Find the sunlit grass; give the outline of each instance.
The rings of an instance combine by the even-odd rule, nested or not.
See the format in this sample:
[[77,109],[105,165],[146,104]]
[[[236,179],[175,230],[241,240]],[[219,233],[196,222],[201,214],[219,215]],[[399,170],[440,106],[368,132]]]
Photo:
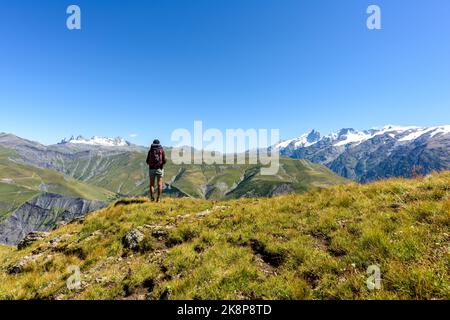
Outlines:
[[[265,199],[243,199],[222,202],[190,199],[164,199],[160,205],[143,199],[125,199],[89,216],[82,224],[72,224],[54,231],[49,238],[22,251],[0,246],[0,298],[9,299],[217,299],[449,299],[450,191],[450,172],[445,172],[414,180],[394,179],[363,185],[352,184],[314,190],[302,195],[291,195]],[[122,236],[136,227],[145,235],[146,244],[141,251],[132,252],[123,247]],[[366,268],[376,264],[381,268],[382,290],[368,291]],[[77,291],[67,290],[65,283],[70,275],[66,269],[71,265],[80,266],[83,286]],[[19,274],[11,275],[6,272],[8,267],[27,256],[36,256],[37,251],[41,254]],[[59,239],[53,247],[48,241],[55,238]]]

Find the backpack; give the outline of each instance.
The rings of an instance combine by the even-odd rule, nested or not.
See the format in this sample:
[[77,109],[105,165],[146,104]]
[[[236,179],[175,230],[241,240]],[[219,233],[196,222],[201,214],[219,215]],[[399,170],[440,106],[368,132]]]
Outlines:
[[151,168],[162,168],[163,164],[163,149],[161,148],[151,148],[150,153],[150,159],[149,164]]

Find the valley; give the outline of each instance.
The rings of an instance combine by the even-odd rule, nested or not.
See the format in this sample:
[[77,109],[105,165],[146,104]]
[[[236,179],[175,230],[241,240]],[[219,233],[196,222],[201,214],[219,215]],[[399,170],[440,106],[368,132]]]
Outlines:
[[[148,168],[145,162],[147,154],[145,148],[129,144],[119,139],[96,138],[93,145],[84,143],[85,138],[78,138],[76,143],[63,142],[57,145],[47,146],[11,135],[0,134],[0,232],[7,233],[0,237],[0,242],[7,243],[16,242],[26,235],[24,231],[47,230],[50,226],[44,227],[37,223],[31,224],[35,229],[21,223],[16,225],[18,232],[13,232],[11,226],[1,229],[3,224],[11,224],[8,217],[18,218],[13,214],[24,206],[30,208],[30,202],[44,194],[65,196],[68,203],[76,203],[75,199],[95,200],[107,203],[122,197],[148,196]],[[260,197],[268,197],[290,193],[300,193],[315,188],[324,188],[348,182],[320,164],[314,164],[306,160],[284,158],[280,159],[280,170],[276,176],[259,176],[261,165],[175,165],[170,159],[171,148],[167,148],[169,162],[165,167],[165,176],[164,195],[171,197],[188,197],[215,200]],[[50,208],[34,208],[35,213],[31,211],[28,216],[39,213],[45,215]],[[107,146],[97,145],[98,141],[106,141]],[[22,212],[20,220],[26,221]],[[116,142],[118,146],[110,146]],[[57,222],[55,217],[53,224]]]

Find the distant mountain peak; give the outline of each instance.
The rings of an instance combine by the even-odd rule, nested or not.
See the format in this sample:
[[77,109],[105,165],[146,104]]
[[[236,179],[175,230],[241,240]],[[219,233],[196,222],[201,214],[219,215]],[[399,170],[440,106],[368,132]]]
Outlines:
[[338,137],[344,136],[350,133],[354,133],[356,132],[355,129],[351,128],[344,128],[340,130],[338,134]]
[[313,130],[308,133],[302,135],[295,139],[285,140],[280,142],[273,147],[276,149],[283,149],[288,147],[292,148],[307,147],[312,145],[316,143],[321,140],[321,134],[317,131],[313,129]]
[[321,138],[321,134],[317,131],[314,129],[308,134],[307,139],[307,141],[310,143],[314,143],[319,141]]
[[121,137],[112,138],[108,137],[94,136],[89,139],[85,138],[81,135],[76,137],[72,136],[68,139],[64,139],[58,144],[77,144],[97,146],[114,147],[124,147],[129,146],[132,144]]

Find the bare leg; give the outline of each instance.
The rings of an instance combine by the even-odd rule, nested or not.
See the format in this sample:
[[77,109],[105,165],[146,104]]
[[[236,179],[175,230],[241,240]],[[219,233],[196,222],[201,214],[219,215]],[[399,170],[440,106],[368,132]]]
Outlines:
[[163,185],[163,181],[161,176],[159,176],[157,177],[158,189],[157,202],[161,201],[160,200],[160,197],[162,193]]
[[150,178],[150,195],[151,201],[154,201],[155,200],[154,196],[154,192],[155,178],[156,177],[152,176]]

